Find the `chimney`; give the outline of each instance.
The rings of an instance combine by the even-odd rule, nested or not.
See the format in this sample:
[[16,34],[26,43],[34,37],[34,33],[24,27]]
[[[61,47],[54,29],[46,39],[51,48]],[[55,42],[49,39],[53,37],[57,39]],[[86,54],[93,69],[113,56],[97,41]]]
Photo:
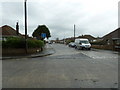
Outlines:
[[17,21],[16,28],[16,35],[19,35],[19,26]]

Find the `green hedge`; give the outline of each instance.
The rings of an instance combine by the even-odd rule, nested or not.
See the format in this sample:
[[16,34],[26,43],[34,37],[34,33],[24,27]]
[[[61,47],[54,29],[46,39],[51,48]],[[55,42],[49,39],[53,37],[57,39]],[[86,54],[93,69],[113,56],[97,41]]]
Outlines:
[[[2,48],[25,48],[25,39],[24,38],[16,37],[10,37],[5,40],[7,41],[2,41]],[[44,42],[40,40],[37,40],[29,39],[28,38],[27,43],[28,48],[42,48],[44,46]]]
[[93,42],[89,42],[93,45],[106,45],[106,42],[104,41],[97,41]]
[[28,49],[29,48],[42,48],[44,45],[44,41],[38,40],[27,40]]

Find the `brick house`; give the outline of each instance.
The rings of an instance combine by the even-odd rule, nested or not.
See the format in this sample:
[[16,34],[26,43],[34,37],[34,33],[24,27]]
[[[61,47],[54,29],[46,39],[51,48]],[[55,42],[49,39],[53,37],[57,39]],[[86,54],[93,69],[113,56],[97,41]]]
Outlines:
[[118,49],[120,49],[120,28],[119,28],[115,30],[106,35],[102,37],[104,42],[105,42],[106,45],[112,45],[113,46],[113,50]]
[[76,37],[79,38],[85,38],[89,40],[91,42],[93,42],[97,40],[98,39],[90,35],[83,35],[81,36]]
[[[75,39],[84,38],[88,39],[90,42],[96,41],[98,39],[90,35],[83,35],[81,36],[75,37]],[[70,40],[74,41],[74,37],[70,37],[72,38],[67,38],[64,40]]]
[[22,34],[20,34],[18,30],[16,30],[11,27],[7,25],[3,25],[5,26],[0,27],[0,32],[1,36],[0,34],[0,40],[4,40],[8,37],[23,37]]

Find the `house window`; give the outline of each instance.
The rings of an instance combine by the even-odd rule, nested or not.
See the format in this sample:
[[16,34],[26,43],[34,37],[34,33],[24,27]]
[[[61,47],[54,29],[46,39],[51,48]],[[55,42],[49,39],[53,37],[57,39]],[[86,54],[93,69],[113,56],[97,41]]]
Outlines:
[[116,40],[116,45],[120,45],[120,40]]
[[109,44],[110,46],[110,40],[107,39],[106,41],[108,46]]
[[116,45],[120,45],[120,40],[118,39],[114,40],[113,39],[113,44]]

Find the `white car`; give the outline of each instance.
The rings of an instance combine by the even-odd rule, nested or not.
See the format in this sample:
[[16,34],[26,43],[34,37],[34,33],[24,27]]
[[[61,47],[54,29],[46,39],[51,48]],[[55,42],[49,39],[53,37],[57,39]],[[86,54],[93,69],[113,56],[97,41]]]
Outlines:
[[90,50],[91,48],[91,43],[90,45],[89,40],[84,38],[85,39],[81,38],[79,39],[75,39],[75,49],[83,49],[81,50],[86,49]]

